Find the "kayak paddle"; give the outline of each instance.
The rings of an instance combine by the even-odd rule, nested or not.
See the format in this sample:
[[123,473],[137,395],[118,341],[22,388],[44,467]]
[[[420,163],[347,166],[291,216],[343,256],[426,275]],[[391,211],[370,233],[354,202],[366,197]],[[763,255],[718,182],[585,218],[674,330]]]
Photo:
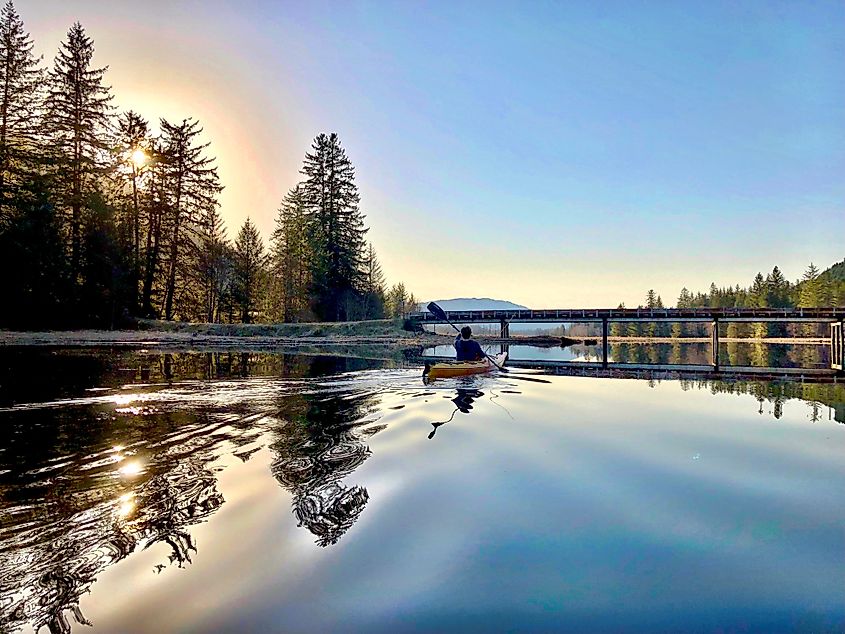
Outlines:
[[[445,321],[455,329],[460,334],[460,330],[448,318],[444,310],[434,302],[430,302],[427,306],[427,309],[439,319]],[[488,354],[482,350],[482,352],[489,361],[502,372],[506,373],[509,371],[495,362],[496,361]]]

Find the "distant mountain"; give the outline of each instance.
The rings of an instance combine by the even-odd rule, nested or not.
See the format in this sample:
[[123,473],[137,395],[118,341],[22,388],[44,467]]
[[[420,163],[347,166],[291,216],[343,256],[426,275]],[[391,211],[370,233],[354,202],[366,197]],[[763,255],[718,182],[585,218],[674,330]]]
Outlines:
[[[456,298],[454,299],[436,300],[436,302],[444,311],[492,310],[526,310],[527,307],[507,301],[488,298]],[[421,309],[424,310],[428,302],[421,303]]]

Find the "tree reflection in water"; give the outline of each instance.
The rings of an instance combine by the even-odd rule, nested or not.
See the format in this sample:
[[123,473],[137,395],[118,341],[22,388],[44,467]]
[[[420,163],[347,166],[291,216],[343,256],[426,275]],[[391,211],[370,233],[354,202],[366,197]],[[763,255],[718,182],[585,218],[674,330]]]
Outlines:
[[[52,634],[69,634],[73,622],[89,624],[79,608],[79,596],[88,591],[100,572],[140,548],[163,542],[170,547],[169,563],[181,566],[191,561],[191,552],[197,549],[188,527],[203,521],[224,503],[222,495],[217,490],[217,476],[208,466],[219,454],[219,444],[225,440],[237,446],[250,440],[245,425],[209,412],[157,411],[153,416],[129,412],[122,414],[76,408],[70,416],[55,415],[45,430],[39,420],[49,418],[43,409],[11,413],[5,429],[14,428],[12,436],[0,435],[5,450],[0,461],[0,617],[0,631],[14,631],[28,624],[36,630],[46,627]],[[105,413],[109,424],[97,424]],[[136,455],[125,447],[139,447]]]
[[0,608],[0,631],[11,631],[28,623],[37,630],[45,625],[52,634],[71,632],[66,612],[70,612],[77,622],[90,625],[80,611],[79,600],[105,568],[123,559],[141,545],[145,548],[157,543],[167,543],[170,548],[169,561],[180,566],[190,561],[190,552],[196,549],[187,527],[202,521],[223,504],[223,497],[216,489],[216,477],[204,464],[212,459],[208,447],[202,447],[192,457],[176,456],[166,457],[150,466],[153,476],[131,493],[86,507],[84,499],[94,492],[79,491],[79,509],[75,512],[66,514],[57,522],[7,535],[3,533],[4,550],[0,552]]
[[810,421],[816,422],[822,419],[822,406],[830,409],[830,417],[837,422],[845,424],[845,383],[815,383],[791,381],[759,381],[739,380],[731,381],[706,379],[696,380],[680,379],[680,385],[683,390],[705,389],[715,394],[753,395],[759,405],[758,414],[765,414],[765,404],[771,404],[770,414],[777,420],[783,416],[783,407],[786,402],[796,400],[807,405],[810,411]]
[[335,543],[361,513],[369,497],[363,486],[346,487],[339,482],[371,455],[365,440],[381,428],[370,424],[377,399],[372,395],[317,389],[317,394],[302,396],[295,379],[269,389],[262,384],[189,382],[167,387],[172,382],[187,379],[217,379],[257,375],[293,377],[316,376],[372,366],[373,362],[292,355],[258,355],[235,353],[146,355],[133,352],[105,355],[13,353],[0,368],[0,406],[23,402],[51,404],[52,399],[84,395],[89,385],[119,387],[135,381],[146,385],[130,408],[120,408],[115,401],[6,411],[0,436],[0,631],[14,631],[27,625],[61,634],[70,633],[73,621],[88,625],[78,602],[103,570],[138,549],[167,543],[169,560],[154,567],[159,572],[169,564],[183,567],[198,549],[189,527],[205,520],[224,503],[215,472],[209,466],[225,449],[245,461],[256,451],[253,443],[279,410],[288,422],[276,429],[278,457],[272,470],[281,483],[295,493],[295,516],[324,546]]
[[358,392],[352,391],[327,394],[310,394],[284,400],[280,414],[285,422],[274,432],[277,439],[271,446],[276,455],[271,467],[274,477],[293,494],[293,510],[299,525],[308,529],[316,538],[316,543],[322,547],[335,544],[359,517],[369,499],[367,489],[358,485],[348,486],[340,482],[372,455],[366,440],[386,426],[372,424],[379,400],[376,393]]
[[[830,368],[829,345],[809,345],[771,344],[758,341],[744,342],[729,341],[720,345],[720,358],[723,365],[736,366],[779,367],[805,367]],[[615,342],[610,344],[610,361],[617,363],[652,364],[676,364],[709,365],[711,361],[711,348],[709,343],[682,343],[677,341],[662,343],[623,343]]]

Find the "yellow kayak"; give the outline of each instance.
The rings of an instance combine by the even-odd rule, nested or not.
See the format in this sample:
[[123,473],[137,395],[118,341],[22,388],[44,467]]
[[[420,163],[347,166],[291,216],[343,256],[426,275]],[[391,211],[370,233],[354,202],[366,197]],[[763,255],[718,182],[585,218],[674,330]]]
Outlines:
[[440,362],[430,365],[426,364],[424,375],[431,379],[461,376],[487,372],[497,368],[497,366],[503,366],[507,358],[507,353],[503,352],[492,357],[495,364],[487,358],[477,361],[450,361]]

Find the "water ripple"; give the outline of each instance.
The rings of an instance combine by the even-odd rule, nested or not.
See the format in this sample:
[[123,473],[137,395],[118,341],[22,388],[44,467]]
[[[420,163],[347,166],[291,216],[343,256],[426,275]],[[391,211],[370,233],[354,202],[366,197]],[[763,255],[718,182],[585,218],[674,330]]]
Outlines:
[[[372,455],[366,440],[383,429],[379,400],[386,393],[418,389],[418,376],[402,371],[384,374],[365,372],[320,379],[261,378],[117,386],[71,398],[17,404],[0,410],[6,420],[4,454],[0,464],[0,629],[12,631],[26,624],[59,633],[71,632],[73,622],[87,624],[78,601],[105,568],[152,544],[167,544],[169,551],[166,562],[155,567],[189,565],[197,548],[189,527],[206,519],[225,502],[217,487],[218,472],[210,465],[227,453],[245,461],[262,446],[269,446],[276,456],[271,465],[272,475],[294,495],[292,512],[298,524],[312,533],[318,546],[334,545],[362,514],[369,497],[366,488],[342,481]],[[45,445],[45,432],[53,439]]]

